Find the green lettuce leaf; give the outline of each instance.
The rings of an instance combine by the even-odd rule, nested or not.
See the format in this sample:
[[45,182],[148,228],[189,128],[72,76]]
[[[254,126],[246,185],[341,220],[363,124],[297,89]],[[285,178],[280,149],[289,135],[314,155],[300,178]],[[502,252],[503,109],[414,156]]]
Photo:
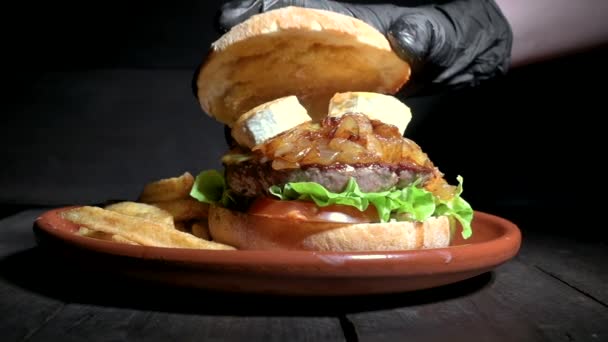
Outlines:
[[460,223],[463,229],[462,234],[463,238],[468,239],[472,234],[472,230],[471,223],[473,219],[473,210],[468,202],[467,202],[460,196],[463,190],[463,178],[459,175],[457,178],[459,184],[457,188],[456,194],[450,201],[438,201],[435,211],[435,215],[439,216],[442,215],[446,215],[455,219]]
[[308,200],[313,201],[320,206],[326,206],[334,204],[349,205],[365,211],[369,205],[373,205],[377,210],[381,222],[387,222],[392,219],[403,220],[423,221],[433,216],[448,216],[452,223],[454,218],[462,225],[462,236],[466,239],[472,235],[471,223],[473,218],[473,211],[470,205],[460,195],[462,191],[462,176],[457,178],[459,183],[456,195],[448,201],[440,200],[427,190],[417,187],[416,182],[403,189],[392,189],[387,191],[367,193],[362,192],[354,179],[350,179],[343,192],[337,193],[331,192],[318,183],[308,182],[300,182],[288,183],[282,188],[278,186],[273,186],[269,189],[271,194],[283,200]]
[[[430,192],[417,186],[416,182],[403,189],[392,189],[387,191],[366,193],[362,192],[355,180],[351,178],[342,192],[338,193],[331,192],[321,185],[313,182],[298,182],[288,183],[282,187],[273,186],[268,189],[270,193],[282,200],[302,200],[313,201],[319,206],[327,206],[335,204],[352,206],[362,211],[372,205],[376,208],[381,222],[387,222],[393,220],[423,221],[434,216],[448,216],[452,224],[457,220],[461,225],[463,238],[468,239],[472,234],[473,208],[461,197],[463,178],[458,176],[458,185],[456,194],[452,199],[445,201],[436,197]],[[237,206],[235,199],[231,196],[225,182],[224,176],[216,170],[202,171],[196,178],[190,196],[202,202],[229,207]]]
[[216,170],[207,170],[198,174],[190,193],[190,196],[202,202],[212,204],[218,204],[227,208],[233,201],[227,188],[223,174]]

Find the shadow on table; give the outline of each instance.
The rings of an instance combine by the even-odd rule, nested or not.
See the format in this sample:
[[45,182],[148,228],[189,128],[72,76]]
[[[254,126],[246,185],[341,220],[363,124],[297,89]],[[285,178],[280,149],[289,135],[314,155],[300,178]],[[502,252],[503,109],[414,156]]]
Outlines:
[[168,312],[213,314],[224,315],[329,315],[387,309],[449,300],[469,295],[479,291],[493,282],[493,273],[489,272],[467,280],[437,288],[397,294],[333,297],[255,295],[209,291],[153,285],[122,276],[98,272],[94,269],[75,269],[50,255],[41,248],[37,247],[8,256],[0,261],[0,276],[5,280],[29,291],[60,300],[65,302]]

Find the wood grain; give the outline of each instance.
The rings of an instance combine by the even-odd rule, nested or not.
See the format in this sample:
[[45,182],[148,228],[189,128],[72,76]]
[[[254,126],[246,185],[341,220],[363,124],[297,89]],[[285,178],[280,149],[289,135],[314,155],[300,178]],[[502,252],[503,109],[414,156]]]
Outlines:
[[592,241],[553,235],[534,233],[529,234],[519,256],[520,260],[561,281],[584,294],[593,298],[608,307],[608,266],[604,260],[608,260],[608,244],[600,238]]
[[[0,278],[0,314],[2,318],[0,321],[0,335],[3,341],[18,341],[26,339],[33,334],[48,321],[52,319],[55,315],[63,309],[64,304],[60,301],[27,291],[13,284],[7,283],[4,279]],[[4,273],[3,265],[0,265],[0,273]]]
[[[33,334],[65,306],[60,300],[48,297],[35,291],[31,291],[22,286],[23,282],[14,280],[19,279],[26,279],[30,273],[38,270],[25,268],[24,264],[30,264],[37,258],[30,253],[23,254],[22,250],[27,250],[36,245],[30,228],[35,218],[42,210],[30,210],[0,220],[0,318],[0,335],[3,341],[18,341],[27,338]],[[29,262],[21,263],[25,259],[29,259]],[[21,260],[15,263],[17,259]]]
[[213,316],[133,310],[127,309],[74,304],[67,307],[31,337],[30,341],[49,341],[61,337],[61,341],[107,341],[114,340],[137,341],[241,341],[245,340],[260,341],[344,341],[338,319],[322,317],[261,317]]
[[493,281],[486,286],[462,297],[415,305],[401,307],[387,311],[357,313],[347,316],[353,323],[361,341],[384,339],[391,340],[409,338],[438,341],[450,335],[450,341],[469,341],[473,338],[480,341],[581,341],[602,340],[608,338],[608,309],[600,304],[536,269],[515,260],[504,265],[496,270]]

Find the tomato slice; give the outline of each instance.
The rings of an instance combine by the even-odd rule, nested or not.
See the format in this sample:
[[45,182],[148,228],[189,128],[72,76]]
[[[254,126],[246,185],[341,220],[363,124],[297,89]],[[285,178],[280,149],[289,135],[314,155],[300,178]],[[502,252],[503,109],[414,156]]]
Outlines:
[[292,201],[277,200],[266,197],[261,197],[255,200],[248,211],[249,214],[280,219],[303,220],[318,222],[366,223],[376,222],[380,221],[376,210],[373,206],[369,206],[366,211],[359,211],[356,207],[341,205],[332,205],[324,207],[317,206],[314,202],[291,200]]

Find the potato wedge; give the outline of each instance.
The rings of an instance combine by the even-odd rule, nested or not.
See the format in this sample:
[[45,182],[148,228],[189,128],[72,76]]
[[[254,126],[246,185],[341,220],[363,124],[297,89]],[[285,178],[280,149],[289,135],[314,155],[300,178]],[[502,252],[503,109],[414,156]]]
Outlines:
[[194,177],[189,172],[185,172],[181,176],[163,179],[146,184],[143,189],[138,200],[139,202],[148,203],[174,200],[179,199],[188,198],[194,182]]
[[78,235],[84,236],[97,239],[104,240],[108,240],[108,241],[112,240],[112,234],[109,234],[104,232],[92,230],[86,227],[80,227],[78,231]]
[[138,217],[150,220],[167,226],[174,229],[174,218],[170,213],[162,209],[152,205],[143,203],[124,201],[125,202],[120,202],[106,206],[105,209],[126,215]]
[[112,241],[129,244],[138,245],[138,244],[122,236],[114,234],[104,233],[106,232],[92,230],[86,227],[80,227],[78,234],[82,236],[88,237],[101,240]]
[[113,236],[112,234],[112,241],[128,244],[135,245],[140,245],[140,244],[130,240],[126,238],[121,235],[114,234]]
[[208,217],[209,205],[201,202],[193,198],[189,198],[185,199],[180,199],[169,201],[151,203],[151,204],[168,212],[172,215],[175,221],[183,221],[204,219]]
[[148,220],[138,217],[130,216],[97,207],[87,206],[62,211],[61,216],[65,219],[93,230],[122,236],[127,239],[146,246],[167,247],[201,249],[226,250],[234,250],[235,248],[231,246],[201,239],[191,234],[182,232]]

